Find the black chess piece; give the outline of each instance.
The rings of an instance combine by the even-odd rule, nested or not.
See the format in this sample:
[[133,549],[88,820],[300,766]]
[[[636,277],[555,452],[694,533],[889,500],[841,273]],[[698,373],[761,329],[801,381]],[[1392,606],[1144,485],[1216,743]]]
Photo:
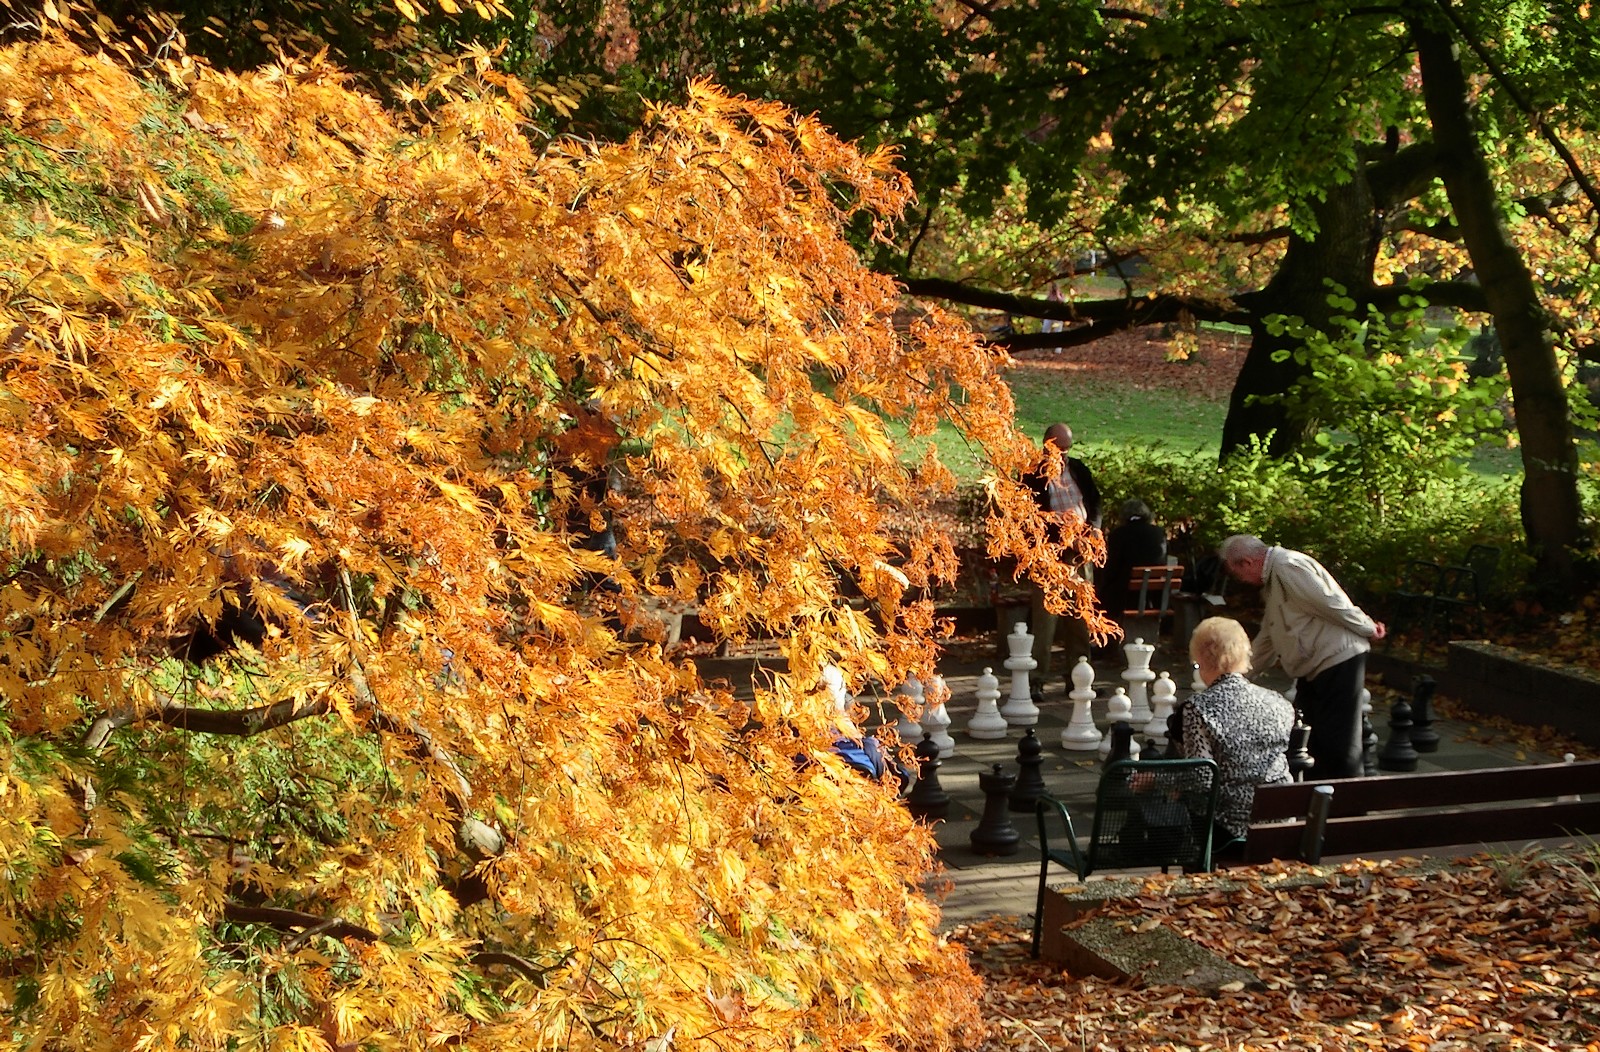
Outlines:
[[979,785],[985,796],[985,808],[978,825],[969,836],[973,850],[984,855],[1010,855],[1017,852],[1021,837],[1011,823],[1008,811],[1009,796],[1016,783],[1016,775],[1005,772],[1001,764],[995,763],[992,772],[980,772]]
[[1110,741],[1109,751],[1104,761],[1107,766],[1120,760],[1130,759],[1132,752],[1133,727],[1128,721],[1118,721],[1109,729]]
[[1043,747],[1033,727],[1029,727],[1019,743],[1017,757],[1019,768],[1017,783],[1009,795],[1009,809],[1013,812],[1033,814],[1039,797],[1046,793],[1046,786],[1042,777],[1043,757]]
[[1362,723],[1362,741],[1363,745],[1362,758],[1363,774],[1368,777],[1375,776],[1378,772],[1378,750],[1379,736],[1370,717],[1370,705],[1367,711],[1363,711],[1361,715]]
[[1305,724],[1297,712],[1295,721],[1290,733],[1287,751],[1287,761],[1292,780],[1296,782],[1304,781],[1307,773],[1314,767],[1315,759],[1309,752],[1308,747],[1311,728]]
[[1440,736],[1432,727],[1434,718],[1432,710],[1433,699],[1437,689],[1437,683],[1430,675],[1419,675],[1415,680],[1413,686],[1411,743],[1417,753],[1432,753],[1438,751]]
[[1417,770],[1418,754],[1411,742],[1412,721],[1410,704],[1401,696],[1395,700],[1391,710],[1390,736],[1378,758],[1378,765],[1381,770],[1405,772]]
[[941,765],[939,746],[933,741],[930,733],[925,732],[923,741],[918,744],[915,751],[918,764],[918,774],[916,783],[906,799],[908,809],[914,817],[926,823],[943,818],[948,814],[951,804],[951,797],[942,787],[936,772]]

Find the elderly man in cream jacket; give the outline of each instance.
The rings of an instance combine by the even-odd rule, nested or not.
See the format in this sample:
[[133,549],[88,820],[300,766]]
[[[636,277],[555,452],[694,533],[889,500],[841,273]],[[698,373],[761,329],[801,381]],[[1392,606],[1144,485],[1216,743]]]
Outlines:
[[1219,552],[1230,574],[1242,582],[1262,587],[1264,608],[1261,628],[1252,644],[1252,669],[1258,673],[1277,660],[1296,681],[1295,704],[1311,727],[1308,749],[1316,761],[1311,773],[1318,778],[1354,777],[1363,774],[1360,705],[1366,659],[1372,642],[1384,639],[1387,628],[1357,607],[1325,568],[1309,555],[1277,546],[1269,547],[1255,535],[1234,535],[1225,540]]

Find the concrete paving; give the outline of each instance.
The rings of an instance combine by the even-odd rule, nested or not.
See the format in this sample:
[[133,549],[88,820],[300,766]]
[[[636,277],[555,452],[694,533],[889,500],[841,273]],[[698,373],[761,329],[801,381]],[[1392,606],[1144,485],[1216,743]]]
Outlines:
[[[1016,773],[1018,744],[1026,728],[1011,727],[1003,740],[975,740],[964,731],[977,709],[978,676],[989,666],[1000,681],[1001,706],[1010,693],[1010,677],[999,654],[949,658],[938,669],[951,693],[947,707],[955,754],[942,760],[937,777],[952,800],[948,816],[933,826],[942,868],[926,878],[928,890],[940,903],[945,928],[997,914],[1031,915],[1035,905],[1041,857],[1033,814],[1009,813],[1020,840],[1016,853],[998,857],[977,851],[970,840],[985,806],[978,776],[999,762],[1007,772]],[[1102,766],[1097,752],[1073,752],[1062,747],[1061,734],[1073,715],[1064,655],[1057,650],[1050,676],[1030,675],[1030,686],[1042,689],[1044,699],[1034,731],[1044,747],[1042,773],[1048,792],[1068,805],[1080,838],[1087,838],[1092,823],[1095,791]],[[1472,769],[1551,761],[1559,757],[1528,755],[1517,744],[1484,742],[1481,733],[1469,735],[1465,725],[1438,718],[1433,722],[1440,739],[1438,751],[1418,757],[1419,772]],[[1129,686],[1121,676],[1127,664],[1119,647],[1107,656],[1092,661],[1096,698],[1091,707],[1098,727],[1107,728],[1106,704],[1117,688]],[[1161,639],[1150,667],[1153,672],[1168,672],[1178,686],[1178,700],[1189,697],[1192,672],[1186,657],[1176,657],[1171,646]],[[760,663],[747,658],[718,661],[716,670],[703,665],[702,672],[725,675],[740,689],[747,689],[748,672]],[[1264,685],[1285,691],[1290,683],[1278,669],[1256,678]],[[1372,716],[1381,744],[1388,739],[1388,712],[1380,709]],[[882,719],[892,722],[899,716],[891,706],[884,706]],[[1051,883],[1073,879],[1055,866]],[[1376,680],[1369,670],[1369,686]]]

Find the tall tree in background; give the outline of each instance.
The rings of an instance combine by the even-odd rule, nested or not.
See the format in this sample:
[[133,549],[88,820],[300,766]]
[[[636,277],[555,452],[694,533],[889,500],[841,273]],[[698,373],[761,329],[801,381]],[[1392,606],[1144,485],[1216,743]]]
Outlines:
[[[919,888],[934,846],[884,783],[854,775],[830,751],[842,716],[822,674],[830,664],[860,693],[930,667],[938,633],[924,589],[953,569],[952,540],[922,509],[953,483],[935,456],[907,467],[886,438],[884,415],[921,435],[948,417],[991,459],[994,547],[1057,593],[1080,588],[1015,477],[1033,449],[1014,429],[999,357],[939,312],[897,332],[895,282],[862,269],[843,227],[890,224],[908,196],[886,153],[858,153],[812,119],[700,88],[619,144],[535,146],[536,99],[481,51],[442,68],[392,112],[323,60],[222,75],[170,42],[132,69],[49,36],[0,50],[0,849],[0,1048],[529,1048],[948,1049],[968,1042],[975,1023],[974,978]],[[650,643],[651,608],[694,601],[718,638],[777,635],[789,664],[742,702]],[[615,559],[593,549],[609,518],[620,541]]]
[[[874,258],[915,294],[1069,323],[1063,332],[1013,336],[1010,347],[1086,342],[1129,323],[1221,319],[1250,325],[1253,343],[1230,404],[1224,449],[1267,440],[1278,453],[1294,448],[1302,434],[1272,397],[1302,377],[1301,365],[1267,317],[1293,314],[1324,328],[1332,316],[1330,282],[1345,290],[1359,316],[1412,294],[1491,318],[1506,351],[1526,475],[1525,528],[1546,582],[1569,583],[1572,552],[1586,544],[1566,386],[1574,358],[1597,357],[1591,337],[1596,201],[1584,170],[1593,102],[1569,89],[1594,71],[1595,30],[1580,4],[1558,0],[1453,4],[1446,0],[1397,5],[1230,2],[1097,4],[1083,0],[982,4],[940,0],[826,3],[545,3],[552,66],[609,75],[646,93],[672,92],[686,77],[708,75],[735,89],[816,111],[845,137],[894,146],[920,197],[893,245]],[[1025,291],[1072,278],[1091,255],[1141,266],[1119,297],[1056,303]]]

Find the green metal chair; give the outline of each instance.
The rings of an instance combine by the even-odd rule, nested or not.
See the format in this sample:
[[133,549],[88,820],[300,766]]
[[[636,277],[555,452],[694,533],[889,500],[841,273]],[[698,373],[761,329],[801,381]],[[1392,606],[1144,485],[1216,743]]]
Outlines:
[[1430,640],[1436,634],[1447,641],[1459,618],[1471,617],[1477,635],[1483,635],[1483,604],[1494,587],[1500,560],[1500,548],[1478,544],[1470,547],[1460,564],[1443,564],[1418,560],[1408,563],[1405,578],[1393,594],[1393,629],[1386,644],[1388,650],[1399,631],[1420,625],[1417,654],[1419,660],[1424,657]]
[[[1063,803],[1049,796],[1042,796],[1035,807],[1042,858],[1032,937],[1032,954],[1039,956],[1045,895],[1052,861],[1070,871],[1081,881],[1094,871],[1155,867],[1165,872],[1175,865],[1187,873],[1212,869],[1211,832],[1218,792],[1217,764],[1207,759],[1176,759],[1172,760],[1122,760],[1107,766],[1097,787],[1095,812],[1087,852],[1079,847],[1071,815]],[[1051,815],[1055,817],[1066,835],[1050,838]]]

